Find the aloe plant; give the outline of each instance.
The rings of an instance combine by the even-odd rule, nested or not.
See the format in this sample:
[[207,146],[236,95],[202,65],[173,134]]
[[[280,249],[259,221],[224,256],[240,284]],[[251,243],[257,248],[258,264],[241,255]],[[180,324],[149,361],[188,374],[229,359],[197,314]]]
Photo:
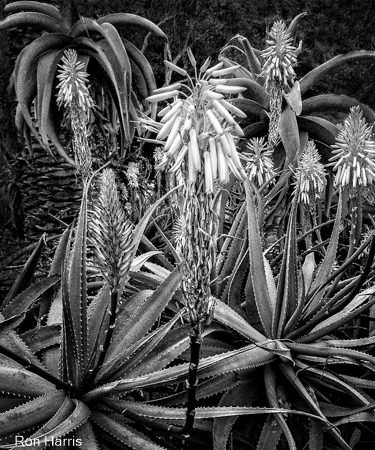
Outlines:
[[[92,95],[96,105],[93,119],[99,125],[103,126],[111,137],[111,141],[115,142],[119,126],[120,136],[120,153],[122,157],[130,145],[135,131],[134,127],[138,116],[137,111],[142,109],[140,102],[156,88],[153,72],[147,60],[138,48],[131,43],[128,36],[122,39],[116,29],[129,25],[134,25],[166,41],[166,35],[152,22],[139,16],[123,13],[111,14],[96,20],[79,16],[74,3],[70,0],[65,1],[61,10],[54,6],[44,3],[21,0],[7,4],[3,10],[9,14],[0,24],[0,30],[29,27],[43,31],[43,34],[23,49],[17,58],[11,81],[15,91],[17,102],[16,123],[19,133],[25,138],[31,150],[31,135],[35,137],[43,147],[52,153],[51,142],[56,150],[69,164],[74,165],[74,161],[61,141],[56,121],[56,109],[54,103],[54,89],[56,82],[56,72],[64,51],[68,48],[76,49],[79,61],[90,75]],[[36,114],[36,123],[32,116],[33,110]],[[35,99],[35,111],[32,105]]]
[[[267,132],[267,122],[270,112],[270,79],[276,68],[275,74],[279,73],[281,82],[284,110],[289,106],[296,114],[298,123],[301,127],[323,142],[327,143],[327,135],[324,137],[324,128],[327,132],[331,131],[325,120],[320,121],[316,114],[324,112],[344,112],[348,113],[351,107],[360,105],[368,122],[372,122],[374,118],[373,114],[369,107],[359,103],[356,99],[343,95],[324,94],[304,99],[304,94],[313,88],[323,77],[328,76],[330,72],[353,60],[374,58],[374,52],[365,50],[353,52],[337,56],[317,67],[298,80],[293,68],[296,64],[299,54],[302,50],[302,41],[297,48],[292,46],[299,23],[307,13],[301,13],[292,20],[289,26],[275,31],[276,35],[270,35],[265,50],[259,50],[252,47],[248,39],[243,36],[237,36],[231,41],[238,41],[238,46],[231,42],[224,47],[219,58],[225,66],[233,67],[239,63],[229,59],[225,55],[228,51],[233,49],[243,55],[246,63],[237,70],[235,77],[222,81],[228,85],[235,84],[247,87],[247,91],[242,94],[243,98],[234,100],[234,104],[240,106],[248,115],[252,123],[246,131],[248,137],[255,136],[261,132]],[[292,78],[285,84],[284,80],[287,80],[291,72]],[[278,39],[279,51],[274,50]]]
[[[244,400],[244,383],[229,389],[222,399],[221,406],[248,407],[255,402],[274,407],[286,406],[293,410],[308,411],[327,421],[309,421],[304,425],[311,438],[315,434],[320,436],[313,448],[327,448],[328,443],[323,438],[324,431],[342,448],[352,448],[343,438],[335,424],[356,422],[356,408],[369,407],[373,400],[366,388],[370,388],[375,359],[366,350],[373,338],[354,339],[342,327],[364,312],[374,303],[372,285],[365,289],[365,280],[371,275],[375,246],[375,238],[368,239],[349,260],[336,270],[332,270],[338,248],[342,206],[341,195],[329,245],[321,263],[317,266],[316,253],[308,251],[299,263],[296,229],[297,199],[293,205],[285,238],[284,255],[274,277],[270,264],[263,254],[261,239],[254,201],[254,192],[246,182],[247,210],[241,209],[227,245],[222,248],[225,252],[218,267],[218,294],[220,301],[232,306],[233,312],[224,316],[216,312],[216,319],[234,329],[245,339],[255,343],[254,354],[267,347],[267,357],[253,365],[249,353],[247,367],[263,366],[256,379],[251,379],[251,389]],[[285,435],[289,448],[300,448],[307,443],[298,433],[293,434],[293,415],[276,415],[264,421],[257,448],[276,448],[281,434]],[[217,419],[214,425],[214,437],[215,449],[223,449],[236,419],[230,417]],[[369,244],[370,248],[363,272],[340,282],[340,277]],[[239,241],[247,225],[248,231],[247,239]],[[332,425],[328,425],[329,417],[333,417]],[[359,415],[357,419],[361,421],[365,415]],[[271,444],[268,436],[274,436]]]
[[[175,326],[181,320],[181,311],[172,307],[161,317],[177,289],[181,278],[181,265],[176,267],[155,289],[136,290],[120,303],[129,275],[129,270],[136,271],[156,252],[134,257],[147,221],[164,198],[154,205],[132,231],[119,225],[117,237],[120,253],[112,256],[120,258],[121,271],[115,276],[102,265],[109,262],[105,255],[101,267],[107,275],[98,294],[91,300],[87,294],[87,189],[83,195],[80,212],[74,232],[69,228],[64,232],[54,258],[49,277],[22,290],[18,279],[1,310],[0,347],[0,384],[1,388],[0,443],[6,449],[33,443],[35,449],[49,441],[56,448],[72,439],[69,443],[88,448],[105,448],[109,445],[119,448],[163,448],[163,433],[155,441],[147,428],[144,435],[139,429],[143,422],[131,408],[127,409],[130,422],[109,405],[117,402],[116,397],[105,395],[98,403],[97,392],[111,391],[115,385],[124,386],[138,379],[141,384],[148,378],[146,374],[166,366],[188,347],[186,329]],[[19,334],[14,330],[42,294],[49,293],[54,289],[53,300],[45,326]],[[100,211],[107,210],[108,215],[119,213],[109,208],[117,202],[111,196],[108,207],[102,204]],[[138,391],[136,385],[126,397],[137,403]],[[175,328],[174,335],[183,341],[178,345],[169,339],[169,331]],[[126,235],[126,245],[122,247],[120,235],[123,231]],[[159,326],[148,332],[160,316],[162,321]],[[43,239],[35,252],[40,253]],[[95,243],[100,247],[102,243],[97,237]],[[167,378],[163,381],[168,385],[171,381]],[[35,264],[35,254],[30,261]],[[102,227],[107,224],[105,216]],[[172,379],[181,372],[177,370]],[[154,388],[149,395],[157,393]],[[43,355],[43,364],[38,358]],[[159,426],[163,430],[163,420]]]
[[[246,182],[247,204],[223,247],[223,256],[217,260],[218,283],[214,313],[215,323],[232,331],[231,345],[215,340],[216,352],[210,355],[204,348],[197,372],[197,400],[224,392],[218,406],[196,407],[194,432],[201,430],[206,440],[211,433],[202,420],[213,419],[213,448],[226,450],[229,437],[233,440],[234,448],[249,439],[259,448],[277,448],[281,439],[286,439],[288,448],[303,448],[310,436],[310,445],[317,449],[327,448],[330,444],[349,450],[359,435],[354,431],[356,423],[374,419],[366,411],[372,408],[371,386],[375,360],[369,351],[375,341],[373,337],[356,338],[345,331],[345,326],[375,303],[373,286],[364,289],[364,282],[373,272],[372,266],[375,249],[374,238],[368,239],[346,263],[332,273],[332,267],[338,248],[342,207],[340,201],[332,231],[331,241],[321,265],[316,267],[314,252],[308,253],[300,263],[297,256],[296,211],[295,205],[289,222],[284,255],[278,276],[274,278],[270,265],[263,254],[252,189]],[[87,395],[100,402],[110,392],[114,398],[103,402],[129,418],[138,417],[150,426],[162,417],[171,433],[178,432],[185,420],[185,412],[178,406],[187,403],[188,390],[136,405],[120,399],[136,386],[142,390],[152,385],[166,385],[166,378],[172,383],[181,383],[186,375],[187,363],[149,373],[143,380],[139,377],[128,384],[119,384],[114,380]],[[155,287],[169,277],[172,269],[161,258],[157,264],[145,262],[148,272],[133,274],[141,286]],[[340,277],[370,244],[368,259],[361,274],[341,281]],[[256,445],[251,429],[263,423]],[[341,431],[343,425],[348,425],[349,438],[351,443],[345,440]],[[300,428],[307,431],[303,437],[299,432]],[[241,239],[247,227],[247,239]],[[240,419],[249,415],[245,422]],[[179,426],[170,426],[172,421]],[[133,406],[133,415],[129,410]]]
[[[275,221],[286,221],[282,212],[288,204],[287,195],[290,191],[290,183],[293,178],[293,172],[297,167],[307,141],[312,139],[328,172],[327,188],[319,206],[324,214],[328,217],[334,189],[332,175],[329,162],[339,129],[336,125],[343,113],[348,113],[352,107],[359,106],[368,124],[373,124],[375,117],[371,109],[350,96],[329,94],[306,97],[321,79],[348,62],[363,59],[371,60],[375,55],[373,51],[357,51],[337,56],[299,78],[295,72],[299,53],[303,50],[302,43],[297,47],[293,46],[298,25],[307,13],[301,13],[294,18],[288,27],[282,21],[276,22],[270,31],[265,50],[259,50],[252,47],[248,39],[243,36],[236,36],[224,47],[219,58],[226,67],[238,67],[238,61],[225,57],[230,52],[237,52],[245,63],[239,67],[233,76],[219,81],[228,85],[240,85],[248,88],[240,97],[232,100],[232,104],[242,109],[248,115],[247,119],[241,121],[246,139],[241,146],[242,151],[256,160],[258,152],[263,155],[267,149],[254,144],[254,140],[262,136],[268,139],[268,147],[272,150],[274,167],[270,168],[276,173],[272,180],[277,182],[272,186],[268,185],[265,192],[267,207],[264,215],[270,228]],[[280,226],[279,239],[285,230],[284,226]],[[259,169],[254,163],[251,167]],[[331,117],[336,117],[334,124]]]
[[[225,449],[230,435],[235,443],[248,439],[252,424],[264,424],[258,436],[257,448],[276,448],[283,434],[290,448],[302,448],[308,441],[297,432],[302,426],[317,449],[327,448],[333,441],[341,448],[352,448],[340,431],[342,425],[348,425],[352,444],[358,436],[354,431],[356,423],[373,419],[366,411],[372,407],[371,387],[375,361],[369,350],[373,344],[374,337],[358,337],[348,334],[344,327],[375,304],[373,287],[364,288],[365,282],[373,273],[372,267],[375,248],[374,238],[368,239],[341,267],[331,271],[338,250],[342,216],[342,197],[338,204],[330,242],[322,262],[317,266],[318,253],[307,252],[300,261],[296,231],[297,195],[295,199],[285,238],[285,250],[277,276],[273,276],[271,265],[264,256],[254,195],[249,183],[245,182],[247,198],[220,250],[216,265],[217,278],[212,285],[212,292],[217,296],[214,311],[215,324],[205,331],[205,336],[215,330],[232,344],[216,339],[211,354],[209,338],[196,372],[197,379],[196,396],[198,400],[225,392],[218,406],[195,406],[195,424],[190,434],[194,443],[194,434],[200,431],[206,444],[212,432],[214,449]],[[177,437],[186,419],[184,405],[188,400],[188,388],[139,403],[123,399],[135,389],[145,389],[184,383],[189,366],[188,362],[166,368],[162,364],[145,373],[141,367],[133,372],[134,378],[117,378],[117,373],[104,373],[100,386],[84,395],[87,402],[100,402],[128,419],[140,421],[146,426],[166,431]],[[139,272],[130,271],[132,282],[140,290],[156,288],[173,274],[173,266],[160,254],[155,254],[156,263],[144,262],[145,271]],[[176,349],[174,355],[182,361],[190,359],[180,353],[188,348],[187,328],[175,328],[165,339]],[[342,279],[341,275],[349,270],[352,263],[369,247],[368,258],[360,274]],[[176,290],[176,302],[183,303],[182,292]],[[204,424],[207,419],[213,420],[213,429]],[[147,248],[155,253],[154,247],[145,241]],[[246,424],[240,419],[247,415]]]

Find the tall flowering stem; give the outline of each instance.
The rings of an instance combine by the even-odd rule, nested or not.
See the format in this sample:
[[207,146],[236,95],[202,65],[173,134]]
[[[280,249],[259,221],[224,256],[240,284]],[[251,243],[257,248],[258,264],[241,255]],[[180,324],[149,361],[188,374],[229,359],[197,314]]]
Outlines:
[[67,49],[64,53],[57,78],[59,79],[57,101],[58,106],[66,109],[72,130],[73,134],[73,147],[75,160],[78,172],[82,175],[83,180],[87,180],[91,172],[92,160],[90,144],[88,140],[89,134],[87,125],[89,121],[90,111],[94,104],[88,89],[88,74],[83,70],[84,64],[77,59],[77,52],[73,49]]
[[111,302],[108,308],[109,324],[103,348],[100,349],[99,361],[97,365],[97,370],[89,375],[91,381],[94,379],[102,364],[111,341],[115,325],[118,305],[118,301],[121,289],[121,281],[128,271],[131,265],[133,246],[133,227],[131,223],[127,218],[119,199],[118,191],[114,173],[111,169],[105,169],[102,174],[99,181],[100,191],[97,199],[89,222],[90,240],[93,246],[96,262],[111,291]]
[[302,153],[298,166],[295,171],[296,182],[295,195],[298,195],[298,201],[310,206],[314,209],[317,200],[321,197],[325,187],[326,181],[326,172],[324,168],[324,164],[320,162],[321,158],[319,153],[313,141],[308,141],[305,148]]
[[[326,172],[324,166],[320,161],[321,157],[313,141],[308,141],[303,151],[294,174],[296,179],[294,195],[297,196],[301,211],[301,217],[304,228],[304,233],[312,228],[312,225],[317,228],[316,215],[316,207],[318,199],[323,195],[326,183]],[[307,248],[311,247],[311,235],[306,238]],[[320,240],[319,230],[317,230],[317,234]]]
[[184,428],[177,430],[181,433],[188,433],[194,422],[196,376],[204,326],[211,320],[214,304],[211,294],[211,273],[214,266],[216,253],[215,244],[217,233],[217,217],[213,207],[214,194],[228,181],[230,171],[240,180],[246,177],[236,146],[236,140],[244,135],[234,116],[246,117],[244,113],[224,98],[224,94],[237,94],[243,91],[242,87],[223,85],[219,78],[235,71],[237,67],[223,69],[222,63],[210,68],[210,58],[198,69],[193,55],[189,49],[188,55],[194,70],[194,79],[186,71],[166,61],[166,65],[187,79],[187,83],[179,83],[157,90],[148,100],[152,102],[171,99],[172,103],[159,112],[160,123],[145,119],[146,126],[157,133],[156,139],[158,143],[163,144],[163,154],[157,168],[166,169],[175,174],[181,185],[183,202],[181,207],[182,231],[180,246],[185,265],[181,287],[190,322],[190,366],[187,383],[188,391],[187,419]]
[[260,76],[265,77],[265,88],[270,96],[270,111],[269,115],[270,119],[268,143],[272,149],[276,146],[279,141],[279,123],[282,107],[283,92],[288,92],[293,85],[296,77],[295,72],[293,68],[297,62],[298,49],[292,45],[292,37],[288,32],[284,21],[276,21],[273,25],[269,33],[269,38],[266,42],[268,46],[261,54],[263,61],[262,69]]
[[367,123],[359,106],[350,108],[350,112],[336,138],[336,142],[332,147],[334,156],[330,158],[331,164],[335,173],[335,185],[343,191],[344,195],[348,196],[350,205],[351,215],[351,232],[350,245],[348,253],[348,258],[354,249],[354,245],[360,241],[362,224],[362,207],[361,192],[363,188],[372,184],[375,178],[375,143],[372,137],[372,129]]

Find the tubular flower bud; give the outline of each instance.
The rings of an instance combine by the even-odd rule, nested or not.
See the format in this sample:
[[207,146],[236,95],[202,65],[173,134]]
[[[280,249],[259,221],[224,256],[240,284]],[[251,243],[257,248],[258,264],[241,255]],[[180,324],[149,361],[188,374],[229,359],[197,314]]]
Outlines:
[[330,166],[333,166],[333,171],[336,172],[335,181],[335,186],[345,186],[350,185],[354,190],[359,186],[366,186],[372,183],[375,178],[375,143],[372,139],[372,132],[371,127],[367,125],[359,106],[351,108],[349,115],[345,121],[341,130],[337,135],[335,144],[331,146],[333,155],[330,159]]
[[56,88],[58,89],[57,101],[57,105],[69,108],[73,102],[79,102],[82,109],[86,112],[95,105],[91,97],[87,86],[88,82],[88,73],[83,70],[84,64],[78,60],[76,51],[72,49],[67,49],[61,59],[62,63],[57,66],[61,68],[59,70],[59,75],[57,75],[59,82]]
[[138,188],[139,184],[139,180],[140,172],[139,163],[134,162],[130,162],[128,165],[126,172],[126,176],[130,186],[133,188]]
[[295,184],[295,188],[294,195],[298,192],[299,198],[297,199],[307,204],[315,204],[315,202],[323,193],[326,182],[326,172],[323,165],[320,161],[321,158],[313,141],[308,141],[308,142],[301,156],[298,167],[295,171],[295,176],[297,180]]

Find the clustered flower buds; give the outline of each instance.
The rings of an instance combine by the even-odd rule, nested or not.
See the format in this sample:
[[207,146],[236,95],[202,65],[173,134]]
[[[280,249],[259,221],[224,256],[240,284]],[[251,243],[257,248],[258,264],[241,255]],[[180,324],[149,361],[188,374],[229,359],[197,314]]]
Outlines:
[[197,181],[197,173],[204,174],[205,193],[212,193],[214,189],[214,183],[217,179],[221,183],[228,183],[230,171],[239,179],[244,179],[246,175],[242,166],[236,147],[235,138],[244,135],[234,116],[241,118],[247,117],[244,113],[224,98],[224,94],[239,94],[247,88],[225,85],[227,80],[218,78],[232,73],[240,67],[223,68],[223,62],[208,69],[209,59],[196,75],[195,82],[190,78],[186,71],[166,61],[165,63],[182,75],[187,76],[188,84],[178,83],[156,90],[152,96],[148,97],[148,101],[155,102],[172,98],[173,102],[159,112],[160,123],[155,122],[147,124],[157,130],[156,141],[164,141],[164,152],[163,156],[156,169],[165,169],[168,165],[170,173],[180,170],[186,170],[186,180],[192,185]]
[[259,187],[266,183],[270,182],[275,175],[271,149],[263,137],[252,138],[247,142],[246,147],[247,152],[242,153],[247,159],[247,164],[246,168],[250,180],[256,183]]
[[336,173],[335,180],[335,186],[343,186],[351,185],[354,189],[358,186],[368,186],[375,178],[375,162],[374,158],[375,150],[375,143],[372,138],[372,132],[371,127],[367,125],[359,106],[351,108],[349,115],[345,121],[343,127],[336,137],[336,142],[332,147],[334,156],[330,158],[331,164]]
[[271,149],[275,148],[279,141],[279,122],[281,114],[283,93],[288,93],[294,83],[296,76],[293,66],[297,64],[297,56],[300,50],[292,45],[292,38],[283,21],[276,21],[273,25],[269,33],[269,39],[265,41],[269,45],[261,54],[263,61],[262,70],[259,77],[265,77],[265,88],[270,96],[270,110],[269,115],[270,119],[268,141]]
[[199,330],[212,319],[213,303],[211,292],[211,271],[214,266],[217,225],[217,216],[212,207],[214,189],[219,189],[221,184],[228,183],[231,171],[238,180],[245,179],[246,175],[235,144],[244,134],[235,117],[246,118],[245,113],[233,105],[224,95],[237,95],[247,89],[239,86],[229,85],[227,76],[235,72],[241,66],[227,67],[221,62],[213,67],[209,67],[212,59],[207,59],[201,68],[197,68],[196,60],[188,48],[188,56],[195,73],[194,79],[190,77],[187,71],[165,60],[168,68],[185,77],[186,81],[176,83],[156,90],[147,100],[151,102],[171,100],[169,104],[158,113],[160,122],[144,118],[143,122],[148,129],[156,133],[155,143],[163,146],[163,154],[156,167],[161,170],[168,168],[176,177],[184,192],[180,206],[181,210],[181,218],[175,230],[175,240],[185,262],[181,287],[191,326]]
[[88,139],[89,135],[88,129],[89,115],[90,111],[94,104],[89,92],[87,84],[88,80],[88,74],[83,70],[84,64],[77,60],[77,54],[75,50],[71,49],[67,49],[62,59],[63,64],[59,65],[60,69],[57,77],[60,81],[58,85],[57,105],[65,107],[67,111],[73,133],[73,147],[77,169],[82,175],[84,179],[87,179],[90,173],[92,163],[91,150]]
[[128,271],[132,260],[133,238],[133,228],[131,223],[127,218],[119,199],[118,191],[114,173],[111,169],[105,169],[102,174],[100,180],[100,192],[98,198],[95,203],[93,213],[90,222],[90,239],[94,246],[97,264],[108,284],[114,289],[118,288],[120,282],[122,278]]
[[297,180],[295,191],[299,196],[299,200],[307,204],[315,205],[315,200],[319,198],[323,192],[326,182],[326,172],[323,165],[320,161],[321,157],[313,141],[308,141],[301,156],[298,166],[295,171],[295,176]]
[[139,184],[139,180],[140,172],[139,163],[134,162],[130,162],[128,165],[126,172],[126,176],[128,180],[129,184],[132,188],[138,188]]
[[58,106],[70,107],[71,104],[75,101],[82,110],[86,112],[95,105],[91,97],[87,86],[88,80],[88,73],[81,69],[84,69],[84,64],[77,60],[77,54],[75,50],[71,49],[67,49],[64,53],[66,54],[61,58],[62,64],[57,66],[60,67],[59,74],[57,77],[60,81],[57,87],[58,91],[57,102]]
[[261,74],[259,75],[266,77],[265,88],[269,89],[271,83],[275,82],[282,86],[285,89],[289,87],[290,88],[296,78],[296,74],[293,68],[297,62],[298,49],[292,45],[292,38],[288,32],[285,23],[282,21],[276,21],[273,25],[269,33],[269,39],[265,41],[269,46],[264,50],[262,51],[261,56],[264,60]]

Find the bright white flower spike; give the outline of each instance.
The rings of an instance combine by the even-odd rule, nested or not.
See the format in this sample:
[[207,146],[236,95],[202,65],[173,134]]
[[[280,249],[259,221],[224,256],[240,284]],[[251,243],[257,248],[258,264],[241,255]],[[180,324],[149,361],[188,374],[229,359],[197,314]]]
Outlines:
[[139,180],[140,172],[139,163],[134,162],[130,162],[128,165],[126,172],[126,176],[128,180],[130,186],[134,188],[138,188],[139,184]]
[[217,237],[217,215],[213,209],[213,197],[216,190],[229,181],[230,171],[239,179],[245,179],[246,175],[237,152],[236,143],[243,133],[235,118],[245,118],[245,114],[225,100],[225,94],[230,95],[241,93],[245,88],[237,86],[226,86],[220,78],[211,78],[229,75],[236,69],[225,69],[222,62],[209,69],[210,57],[198,70],[195,58],[189,48],[188,55],[190,62],[194,69],[195,79],[189,76],[188,72],[166,61],[166,66],[186,78],[187,81],[175,84],[171,87],[159,89],[147,99],[152,102],[160,99],[167,100],[171,105],[159,111],[160,123],[145,117],[142,121],[148,129],[157,133],[154,141],[163,145],[163,156],[158,159],[157,169],[167,169],[175,175],[176,184],[182,185],[181,220],[174,232],[177,247],[186,263],[183,270],[181,289],[191,325],[196,333],[201,334],[203,326],[212,320],[211,271],[215,264],[215,244]]
[[261,52],[261,56],[264,61],[262,71],[260,75],[266,77],[266,89],[269,89],[270,83],[275,82],[281,85],[284,89],[292,86],[296,77],[293,67],[297,64],[297,57],[298,49],[292,45],[292,38],[288,32],[285,23],[281,21],[276,21],[273,25],[269,33],[269,40],[267,40],[268,47]]
[[58,107],[64,107],[67,111],[73,133],[73,147],[77,169],[85,180],[90,176],[92,162],[91,149],[88,139],[89,132],[87,127],[90,115],[90,110],[94,107],[94,103],[90,95],[88,87],[88,74],[84,70],[84,64],[77,59],[77,52],[73,49],[67,49],[64,53],[57,77],[60,81],[57,86],[58,91],[57,100]]
[[73,101],[77,101],[79,105],[85,112],[92,108],[94,104],[89,92],[87,85],[88,83],[88,73],[83,70],[84,64],[77,60],[77,54],[75,50],[71,49],[67,49],[64,53],[65,53],[61,60],[63,63],[58,65],[59,68],[57,77],[60,81],[57,87],[58,91],[57,102],[58,106],[70,107]]
[[288,32],[285,23],[281,21],[276,21],[273,25],[269,33],[269,38],[266,42],[269,46],[260,53],[263,60],[262,70],[259,77],[265,77],[265,88],[270,96],[270,109],[269,116],[270,118],[268,142],[272,149],[278,145],[279,139],[279,122],[282,109],[282,103],[283,93],[288,93],[293,86],[296,76],[293,68],[297,62],[298,49],[292,45],[292,38]]
[[323,165],[320,161],[321,158],[313,141],[308,141],[300,159],[299,164],[295,172],[295,176],[297,180],[295,184],[296,185],[294,193],[299,192],[299,200],[307,204],[314,204],[315,200],[319,198],[323,192],[326,182],[326,172]]
[[349,115],[345,121],[343,126],[336,138],[336,143],[332,146],[334,155],[330,159],[334,172],[336,172],[335,179],[335,186],[345,186],[350,185],[354,190],[359,186],[366,186],[372,183],[375,178],[375,143],[372,137],[372,131],[371,127],[367,125],[362,112],[359,106],[351,108]]
[[[211,83],[214,77],[231,74],[233,70],[222,69],[222,62],[210,69],[207,63],[201,68],[195,81],[187,75],[187,83],[176,83],[170,88],[163,88],[156,91],[154,95],[148,97],[151,102],[161,97],[164,101],[168,97],[173,98],[172,105],[163,109],[159,116],[163,118],[160,122],[150,121],[148,126],[159,129],[156,139],[164,142],[164,158],[159,162],[158,169],[170,168],[173,173],[181,169],[185,175],[186,182],[192,184],[197,180],[197,172],[205,178],[204,186],[207,193],[212,193],[215,181],[226,182],[231,171],[239,179],[245,178],[245,173],[239,162],[240,160],[233,142],[244,135],[235,117],[243,118],[247,116],[240,110],[224,100],[224,94],[237,94],[243,91],[244,87],[232,86],[224,86],[220,84]],[[229,151],[223,151],[223,158],[218,157],[216,149],[220,142],[228,142],[232,145]]]
[[272,151],[263,137],[260,138],[253,138],[249,140],[246,146],[247,151],[242,154],[246,157],[247,163],[246,169],[248,173],[249,179],[259,186],[261,186],[265,183],[270,181],[275,175],[272,157]]

